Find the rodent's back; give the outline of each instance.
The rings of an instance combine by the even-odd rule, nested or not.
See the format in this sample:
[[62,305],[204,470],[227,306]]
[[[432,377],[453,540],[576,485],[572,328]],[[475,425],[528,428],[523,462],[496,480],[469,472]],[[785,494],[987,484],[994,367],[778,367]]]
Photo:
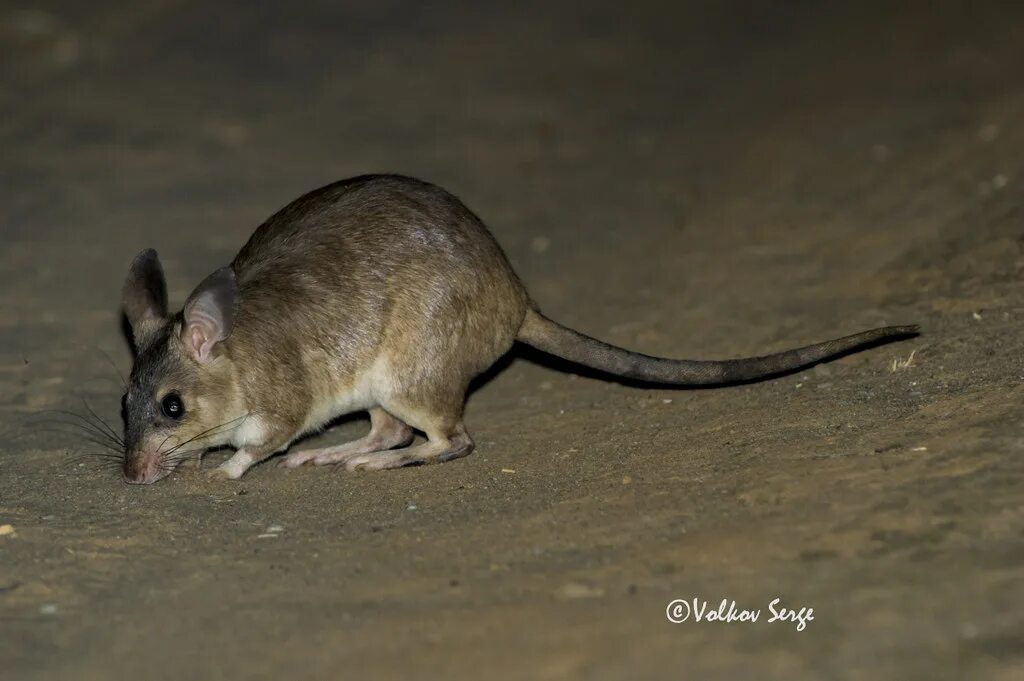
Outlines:
[[[433,345],[466,342],[467,372],[482,370],[510,345],[526,311],[529,298],[500,247],[481,222],[459,199],[435,185],[398,175],[370,175],[345,180],[308,193],[277,212],[256,230],[232,263],[240,289],[239,342],[247,343],[245,337],[260,336],[267,326],[286,330],[288,338],[298,338],[305,347],[340,348],[339,362],[353,365],[369,359],[368,349],[429,354]],[[475,360],[476,346],[488,357]]]
[[341,181],[310,192],[292,202],[276,213],[257,229],[237,255],[232,265],[241,286],[268,276],[287,275],[304,269],[307,276],[323,278],[329,273],[315,271],[310,265],[325,266],[342,260],[349,276],[387,272],[390,276],[409,270],[418,275],[427,265],[455,267],[451,275],[481,275],[473,268],[484,267],[490,274],[505,276],[518,281],[501,248],[476,216],[459,199],[435,185],[411,178],[394,175],[367,175]]

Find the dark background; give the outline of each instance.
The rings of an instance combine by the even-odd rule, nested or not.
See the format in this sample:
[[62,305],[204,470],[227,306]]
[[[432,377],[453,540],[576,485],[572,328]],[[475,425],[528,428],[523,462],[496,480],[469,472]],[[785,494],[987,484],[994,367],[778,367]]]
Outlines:
[[[1024,533],[1022,270],[1024,6],[1014,3],[629,2],[589,3],[219,2],[144,0],[0,4],[0,523],[14,526],[0,541],[0,675],[10,679],[209,678],[698,678],[1021,679]],[[184,470],[155,486],[131,489],[89,455],[89,444],[34,420],[46,409],[93,409],[116,423],[121,372],[132,360],[119,330],[119,289],[131,255],[149,245],[161,251],[175,305],[210,270],[227,262],[263,218],[306,190],[352,174],[399,171],[444,185],[484,217],[545,312],[590,334],[652,354],[713,359],[763,353],[889,323],[922,323],[925,335],[767,383],[704,392],[642,389],[558,371],[518,358],[470,398],[466,417],[478,453],[450,464],[366,475],[260,466],[236,484]],[[804,632],[779,623],[669,625],[663,612],[670,599],[695,597],[766,610],[769,600],[816,609]],[[324,443],[357,437],[367,426],[357,418],[322,436]]]

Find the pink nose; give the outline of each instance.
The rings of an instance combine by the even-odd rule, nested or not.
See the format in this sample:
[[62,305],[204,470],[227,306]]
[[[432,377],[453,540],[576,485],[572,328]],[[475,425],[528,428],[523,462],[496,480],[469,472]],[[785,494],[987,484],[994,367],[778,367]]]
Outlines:
[[154,460],[144,456],[134,456],[126,459],[122,471],[124,481],[130,484],[150,484],[162,477],[163,472]]

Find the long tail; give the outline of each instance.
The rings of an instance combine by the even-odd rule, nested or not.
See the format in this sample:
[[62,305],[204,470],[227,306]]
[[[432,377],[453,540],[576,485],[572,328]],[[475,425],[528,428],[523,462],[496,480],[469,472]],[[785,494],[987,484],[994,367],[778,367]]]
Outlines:
[[519,331],[517,339],[545,352],[581,365],[626,378],[652,382],[685,385],[725,384],[749,381],[789,372],[860,347],[884,340],[909,337],[919,334],[918,326],[896,326],[879,328],[832,340],[760,357],[715,361],[678,360],[650,356],[626,350],[600,341],[563,326],[530,308]]

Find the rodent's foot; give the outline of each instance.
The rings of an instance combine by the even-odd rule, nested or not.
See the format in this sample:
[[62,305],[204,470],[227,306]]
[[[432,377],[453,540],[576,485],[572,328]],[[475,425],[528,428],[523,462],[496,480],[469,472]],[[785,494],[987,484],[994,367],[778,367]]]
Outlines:
[[254,456],[244,450],[237,450],[233,456],[219,466],[208,473],[208,476],[215,479],[229,479],[236,480],[241,478],[244,474],[254,463]]
[[380,452],[369,456],[362,456],[354,457],[344,462],[344,466],[347,471],[368,471],[383,470],[391,468],[400,467],[401,464],[397,464],[400,455],[396,456],[394,452]]
[[344,465],[345,470],[350,471],[356,471],[367,470],[367,467],[370,461],[370,457],[363,456],[361,457],[356,457],[345,462]]
[[277,465],[281,468],[296,468],[311,462],[318,456],[320,450],[302,450],[304,451],[293,452],[281,458]]

